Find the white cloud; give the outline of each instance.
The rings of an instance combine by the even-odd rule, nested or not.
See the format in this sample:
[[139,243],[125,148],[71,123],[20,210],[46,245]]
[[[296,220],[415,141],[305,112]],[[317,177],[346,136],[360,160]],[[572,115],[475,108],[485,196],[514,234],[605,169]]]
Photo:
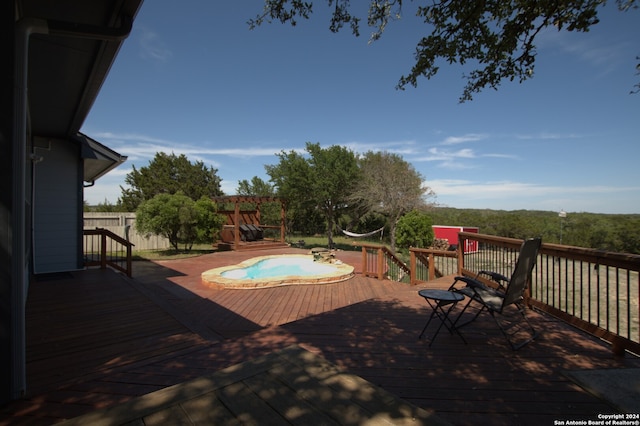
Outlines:
[[564,209],[568,211],[586,211],[598,213],[618,213],[627,212],[632,213],[638,210],[634,201],[640,194],[640,186],[619,187],[615,186],[554,186],[532,183],[509,181],[482,181],[447,179],[425,181],[435,193],[441,205],[462,208],[484,208],[510,210],[524,209],[557,210]]
[[171,58],[173,54],[171,50],[167,48],[165,43],[162,41],[157,33],[144,27],[140,27],[141,35],[140,33],[139,43],[141,50],[141,56],[146,59],[150,59],[161,62],[166,62]]
[[378,152],[384,151],[401,155],[411,155],[416,153],[419,148],[415,140],[404,140],[402,141],[369,142],[352,141],[344,143],[338,143],[338,144],[346,147],[355,153]]
[[153,158],[157,152],[174,153],[177,155],[184,154],[191,159],[194,157],[204,157],[213,155],[243,157],[272,156],[280,152],[282,148],[249,147],[237,148],[210,148],[215,144],[208,141],[197,143],[186,143],[182,141],[172,141],[139,134],[131,133],[118,134],[107,132],[95,132],[92,136],[121,154],[126,155],[133,161]]
[[554,133],[542,132],[535,134],[518,134],[514,137],[521,140],[554,140],[573,139],[577,139],[583,137],[576,134],[566,134]]
[[444,139],[440,144],[443,145],[453,145],[468,142],[473,142],[485,139],[487,138],[487,135],[470,133],[462,136],[451,136]]

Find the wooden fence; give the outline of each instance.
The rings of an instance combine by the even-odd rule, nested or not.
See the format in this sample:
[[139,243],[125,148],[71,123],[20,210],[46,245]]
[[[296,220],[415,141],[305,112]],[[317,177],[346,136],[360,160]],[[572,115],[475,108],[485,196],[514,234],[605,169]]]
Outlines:
[[125,213],[121,212],[112,213],[106,212],[84,212],[84,229],[89,230],[99,228],[108,230],[130,242],[135,246],[136,250],[162,250],[170,248],[169,239],[156,235],[147,235],[138,233],[135,227],[136,214],[132,212]]

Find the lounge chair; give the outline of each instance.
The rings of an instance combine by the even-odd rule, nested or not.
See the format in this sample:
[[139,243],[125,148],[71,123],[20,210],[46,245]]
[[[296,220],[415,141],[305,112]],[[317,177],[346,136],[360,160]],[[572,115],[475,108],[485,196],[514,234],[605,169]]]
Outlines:
[[[513,273],[510,278],[494,272],[481,271],[476,278],[460,276],[456,277],[449,290],[463,294],[468,297],[468,301],[454,322],[454,327],[458,329],[474,321],[482,312],[486,311],[492,316],[513,350],[517,350],[538,337],[538,333],[529,321],[525,315],[524,294],[536,261],[541,242],[540,238],[526,240],[522,245]],[[510,321],[509,327],[505,327],[504,314],[504,309],[512,305],[515,307],[523,319],[519,322]],[[531,337],[522,342],[516,344],[512,337],[522,330],[525,324],[529,329]],[[472,304],[477,310],[476,314],[469,320],[461,324],[457,324],[465,312]],[[481,275],[486,275],[496,283],[496,288],[489,287],[477,278]],[[462,288],[458,286],[461,282],[465,284]]]

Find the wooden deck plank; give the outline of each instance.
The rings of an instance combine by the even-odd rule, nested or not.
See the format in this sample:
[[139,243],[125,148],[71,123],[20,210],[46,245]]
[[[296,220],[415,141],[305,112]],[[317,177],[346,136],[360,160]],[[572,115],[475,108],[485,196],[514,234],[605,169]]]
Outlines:
[[181,405],[187,414],[190,421],[196,424],[219,425],[241,425],[240,421],[233,415],[216,395],[212,392],[204,395],[184,402]]
[[[277,378],[269,378],[262,376],[257,376],[245,381],[252,391],[259,395],[269,404],[281,413],[288,423],[294,425],[307,426],[312,424],[335,425],[340,425],[337,421],[329,416],[325,413],[316,409],[313,405],[303,399],[299,398],[294,389],[283,385],[273,386],[274,381],[277,382]],[[296,407],[291,407],[290,401],[297,400]]]
[[[544,332],[540,338],[517,352],[512,352],[493,321],[487,317],[462,330],[469,344],[465,345],[458,336],[442,331],[431,348],[427,339],[416,339],[431,311],[417,292],[419,287],[365,278],[360,275],[344,283],[256,290],[214,290],[201,284],[198,274],[223,262],[238,263],[240,256],[251,257],[252,253],[214,255],[138,267],[145,274],[129,282],[117,274],[91,270],[69,275],[70,279],[32,285],[27,306],[29,377],[30,389],[39,392],[0,410],[0,424],[46,424],[99,407],[109,406],[169,385],[177,384],[283,348],[294,343],[323,356],[330,362],[425,409],[433,409],[452,423],[466,425],[480,418],[491,424],[539,424],[568,416],[580,420],[601,412],[615,412],[615,408],[576,385],[562,373],[571,370],[640,367],[637,357],[614,357],[608,345],[549,316],[532,313],[531,320]],[[427,285],[434,288],[447,288],[450,283],[446,278]],[[213,330],[220,337],[213,342],[204,336],[206,330]],[[77,370],[63,366],[77,364]]]
[[233,366],[213,374],[148,394],[119,405],[88,413],[63,423],[64,426],[91,424],[96,426],[141,423],[149,425],[158,424],[188,424],[200,420],[247,425],[280,424],[320,425],[329,424],[381,424],[440,425],[447,424],[433,414],[411,405],[357,377],[341,371],[319,357],[297,347],[289,348]]

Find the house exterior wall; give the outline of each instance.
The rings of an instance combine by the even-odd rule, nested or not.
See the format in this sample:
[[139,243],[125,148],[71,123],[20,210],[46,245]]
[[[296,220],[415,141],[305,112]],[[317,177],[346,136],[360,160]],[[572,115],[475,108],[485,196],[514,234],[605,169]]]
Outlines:
[[6,82],[14,82],[14,2],[0,2],[0,52],[3,52],[3,58],[0,62],[0,98],[0,405],[15,397],[15,393],[20,391],[14,384],[16,380],[14,353],[17,351],[16,330],[19,326],[14,315],[13,296],[14,286],[19,284],[13,273],[14,262],[16,258],[12,248],[12,217],[14,213],[13,202],[13,173],[12,160],[13,156],[12,143],[14,139],[14,100],[13,85]]
[[33,230],[34,252],[34,274],[75,270],[82,268],[82,236],[81,232],[82,190],[82,165],[77,144],[68,141],[50,140],[46,146],[40,146],[35,149],[38,160],[34,167],[34,225]]

